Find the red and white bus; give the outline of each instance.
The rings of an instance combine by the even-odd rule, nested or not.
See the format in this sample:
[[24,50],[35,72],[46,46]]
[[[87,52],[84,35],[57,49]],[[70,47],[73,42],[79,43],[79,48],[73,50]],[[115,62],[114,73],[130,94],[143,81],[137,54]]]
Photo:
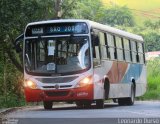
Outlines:
[[134,105],[134,97],[143,95],[146,90],[146,69],[144,49],[144,42],[142,37],[137,35],[133,34],[108,26],[87,20],[71,19],[62,19],[60,20],[53,20],[30,23],[27,25],[23,35],[22,35],[16,39],[17,49],[20,38],[23,38],[23,52],[24,74],[25,97],[27,102],[38,102],[43,101],[45,109],[51,109],[54,102],[65,101],[67,102],[74,101],[78,107],[89,107],[94,102],[96,102],[96,108],[104,108],[104,99],[112,99],[118,101],[119,105]]

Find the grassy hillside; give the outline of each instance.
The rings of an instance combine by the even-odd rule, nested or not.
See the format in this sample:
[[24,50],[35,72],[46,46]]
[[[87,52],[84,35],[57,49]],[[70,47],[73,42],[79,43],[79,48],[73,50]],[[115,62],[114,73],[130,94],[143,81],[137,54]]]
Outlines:
[[138,25],[142,24],[145,20],[150,20],[155,21],[160,20],[160,0],[102,0],[105,5],[108,6],[120,5],[121,6],[126,6],[132,11],[136,21]]

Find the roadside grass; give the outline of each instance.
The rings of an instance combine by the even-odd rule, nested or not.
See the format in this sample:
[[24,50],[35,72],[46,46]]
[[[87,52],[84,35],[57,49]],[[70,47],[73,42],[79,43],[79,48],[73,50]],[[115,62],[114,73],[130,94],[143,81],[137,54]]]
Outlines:
[[148,61],[147,64],[147,89],[146,93],[142,96],[137,99],[144,100],[160,100],[160,58],[156,58],[158,59]]
[[13,95],[9,94],[11,95],[4,96],[0,96],[0,108],[5,108],[14,107],[18,107],[26,105],[24,98],[20,97],[22,98],[19,98],[15,95],[11,94]]
[[148,84],[146,93],[141,97],[139,98],[142,100],[160,100],[160,77],[148,77],[147,81],[148,79]]

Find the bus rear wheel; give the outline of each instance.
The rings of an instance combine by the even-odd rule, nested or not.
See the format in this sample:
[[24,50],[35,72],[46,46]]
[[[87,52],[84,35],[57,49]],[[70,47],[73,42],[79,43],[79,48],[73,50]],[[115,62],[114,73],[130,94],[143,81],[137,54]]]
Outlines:
[[131,93],[130,97],[126,98],[120,98],[118,99],[118,103],[120,106],[125,105],[134,105],[135,95],[135,86],[132,82],[131,87],[131,91],[130,95]]
[[52,109],[53,103],[54,102],[49,101],[45,101],[43,102],[44,108],[45,109],[47,110]]

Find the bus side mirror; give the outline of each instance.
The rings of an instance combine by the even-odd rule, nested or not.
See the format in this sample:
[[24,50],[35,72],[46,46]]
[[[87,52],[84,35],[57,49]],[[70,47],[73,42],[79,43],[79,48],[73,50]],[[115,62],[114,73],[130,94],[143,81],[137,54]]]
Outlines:
[[14,48],[15,48],[17,53],[23,52],[22,51],[21,42],[23,42],[24,34],[22,34],[18,36],[15,40],[14,44]]

